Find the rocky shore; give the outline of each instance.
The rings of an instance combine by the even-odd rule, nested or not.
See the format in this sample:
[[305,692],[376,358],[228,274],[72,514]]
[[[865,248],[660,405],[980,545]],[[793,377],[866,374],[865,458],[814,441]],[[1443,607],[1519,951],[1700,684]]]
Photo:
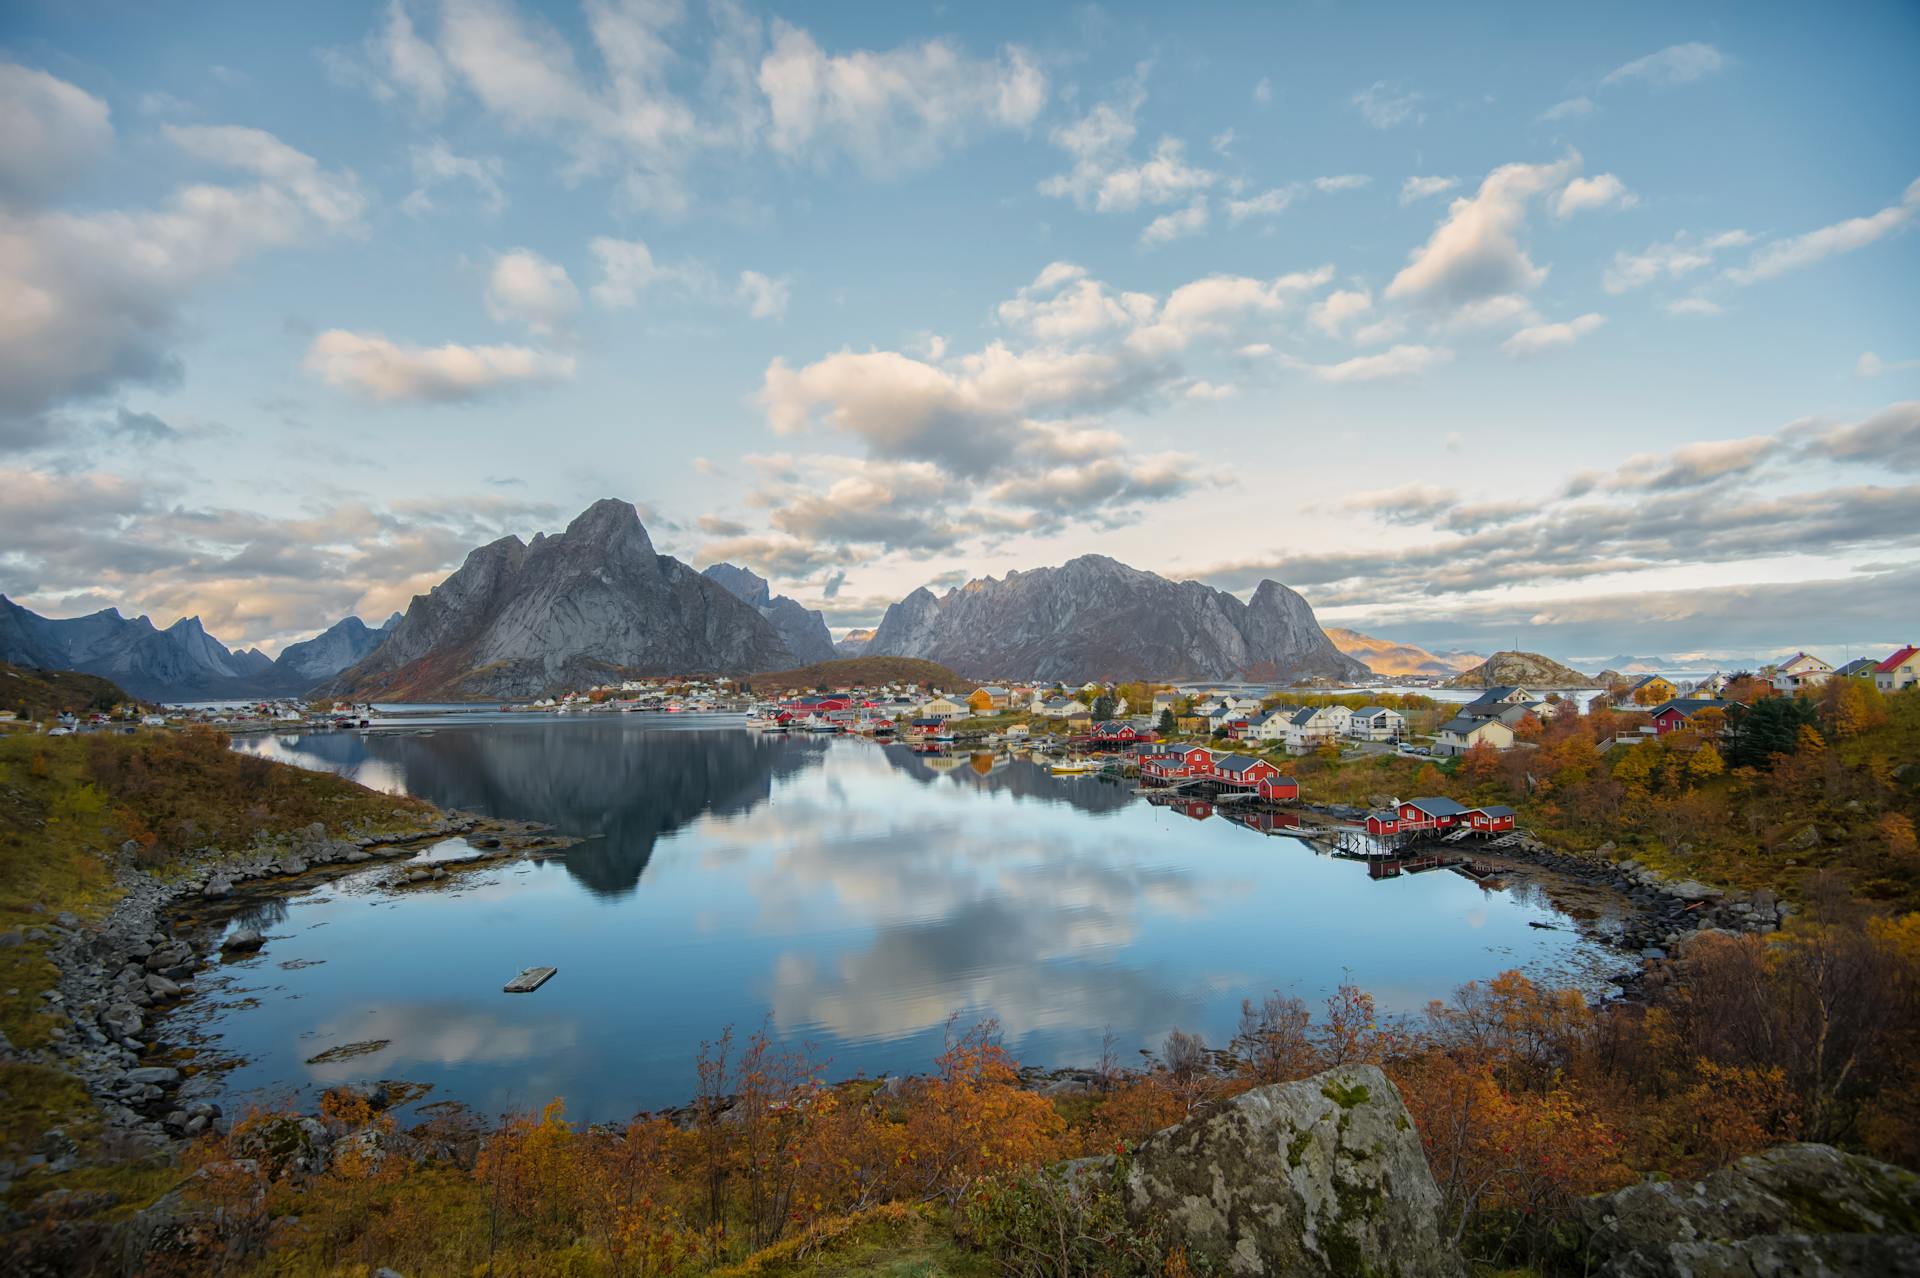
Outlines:
[[[65,912],[22,932],[0,936],[0,945],[44,940],[60,978],[41,998],[65,1017],[47,1048],[25,1053],[0,1040],[0,1053],[65,1070],[85,1085],[104,1121],[104,1144],[126,1157],[201,1133],[220,1119],[217,1075],[195,1069],[180,1047],[156,1041],[156,1020],[195,993],[195,977],[222,957],[257,952],[268,939],[245,927],[220,936],[228,920],[249,902],[355,872],[374,862],[414,858],[426,845],[464,836],[470,852],[421,869],[396,868],[394,879],[417,883],[446,879],[453,870],[568,846],[542,825],[451,811],[422,826],[390,832],[351,832],[335,839],[318,823],[278,840],[262,840],[241,853],[206,849],[163,878],[136,867],[133,847],[122,847],[115,879],[120,898],[105,918],[91,924]],[[58,1172],[76,1164],[76,1141],[56,1128],[21,1165],[0,1164],[0,1193],[18,1173],[43,1166]]]

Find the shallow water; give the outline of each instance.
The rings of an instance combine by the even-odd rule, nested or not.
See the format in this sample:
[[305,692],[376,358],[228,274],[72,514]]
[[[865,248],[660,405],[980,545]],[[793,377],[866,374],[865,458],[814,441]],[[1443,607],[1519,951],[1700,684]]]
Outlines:
[[[1278,989],[1315,1001],[1349,978],[1399,1013],[1508,967],[1585,980],[1618,964],[1531,888],[1490,889],[1445,871],[1373,883],[1363,866],[1318,854],[1303,842],[1149,805],[1117,784],[1052,775],[1026,760],[931,758],[859,740],[756,735],[725,721],[633,715],[497,718],[384,732],[262,736],[237,747],[474,811],[544,821],[585,840],[562,857],[464,872],[453,887],[395,893],[376,887],[379,868],[319,887],[235,921],[267,931],[266,949],[201,981],[212,995],[183,1013],[214,1050],[244,1059],[228,1077],[229,1104],[353,1080],[409,1078],[491,1114],[564,1096],[574,1118],[610,1119],[687,1100],[699,1044],[730,1024],[744,1034],[767,1020],[778,1038],[812,1045],[832,1076],[926,1069],[951,1017],[997,1016],[1015,1055],[1034,1064],[1091,1064],[1110,1029],[1125,1057],[1182,1027],[1224,1045],[1243,999]],[[536,994],[504,995],[500,985],[535,964],[560,969]],[[368,1042],[385,1046],[315,1063],[321,1053]]]

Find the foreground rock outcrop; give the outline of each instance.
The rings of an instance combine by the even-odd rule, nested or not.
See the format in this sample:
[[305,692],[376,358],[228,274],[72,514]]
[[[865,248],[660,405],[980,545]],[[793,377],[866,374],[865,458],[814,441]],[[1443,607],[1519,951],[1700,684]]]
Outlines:
[[1587,1251],[1590,1272],[1615,1278],[1804,1278],[1920,1274],[1920,1175],[1824,1145],[1795,1143],[1745,1158],[1696,1182],[1642,1183],[1587,1201],[1582,1217],[1592,1232]]
[[1461,673],[1444,684],[1447,688],[1466,689],[1518,686],[1533,690],[1597,687],[1593,678],[1537,653],[1518,651],[1502,651],[1494,654],[1484,662]]
[[1385,1278],[1459,1275],[1461,1262],[1441,1234],[1442,1201],[1408,1112],[1392,1082],[1375,1066],[1348,1066],[1300,1082],[1254,1089],[1216,1114],[1188,1121],[1150,1137],[1136,1151],[1122,1192],[1129,1215],[1164,1227],[1190,1256],[1228,1274],[1369,1275]]

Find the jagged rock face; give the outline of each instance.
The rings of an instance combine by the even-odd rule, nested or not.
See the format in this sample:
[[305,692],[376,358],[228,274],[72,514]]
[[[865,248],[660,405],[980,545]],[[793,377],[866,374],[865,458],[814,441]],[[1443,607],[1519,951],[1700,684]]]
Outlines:
[[833,644],[836,657],[847,658],[858,657],[866,653],[876,633],[873,629],[853,629]]
[[1794,1143],[1745,1158],[1698,1181],[1643,1183],[1585,1201],[1582,1221],[1591,1232],[1586,1253],[1594,1274],[1619,1278],[1688,1278],[1724,1275],[1883,1275],[1920,1273],[1920,1174],[1822,1145]]
[[41,669],[74,670],[111,679],[132,696],[156,700],[247,694],[273,667],[272,659],[256,650],[233,653],[207,634],[197,617],[181,619],[163,631],[155,628],[147,617],[124,618],[114,608],[73,619],[46,619],[0,596],[0,660]]
[[1140,1144],[1123,1188],[1129,1214],[1165,1226],[1204,1272],[1301,1275],[1377,1275],[1381,1278],[1452,1277],[1462,1272],[1461,1261],[1442,1236],[1442,1200],[1407,1111],[1391,1081],[1375,1066],[1347,1066],[1292,1084],[1260,1087],[1237,1098],[1221,1112],[1166,1129]]
[[1249,603],[1194,581],[1177,582],[1091,554],[1056,567],[973,581],[938,598],[922,587],[890,607],[866,650],[866,654],[921,657],[969,674],[1057,680],[1136,677],[1290,679],[1307,675],[1349,680],[1367,675],[1367,667],[1338,652],[1321,630],[1304,598],[1276,582],[1262,582]]
[[832,659],[837,655],[822,613],[809,609],[787,596],[772,596],[768,581],[750,570],[726,563],[708,566],[703,575],[717,582],[757,611],[772,624],[793,656],[793,667]]
[[529,544],[510,536],[471,552],[463,566],[427,595],[415,597],[399,625],[373,654],[326,686],[337,695],[425,699],[462,699],[531,696],[626,675],[710,672],[739,674],[792,667],[794,658],[771,624],[725,588],[669,556],[657,555],[631,504],[609,499],[593,504],[558,535],[537,534]]
[[387,638],[388,630],[398,619],[398,613],[383,628],[369,628],[359,617],[347,617],[311,639],[291,644],[284,648],[274,665],[284,678],[290,681],[305,680],[304,685],[309,687],[364,660]]
[[1590,677],[1539,654],[1519,651],[1496,652],[1485,662],[1462,673],[1444,685],[1453,688],[1479,688],[1521,685],[1529,689],[1578,688],[1596,686]]

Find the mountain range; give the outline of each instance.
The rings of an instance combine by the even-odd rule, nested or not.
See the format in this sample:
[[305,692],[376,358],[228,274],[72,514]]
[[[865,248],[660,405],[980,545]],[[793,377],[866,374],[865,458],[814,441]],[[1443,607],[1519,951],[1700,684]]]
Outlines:
[[1335,648],[1301,596],[1277,582],[1263,579],[1248,602],[1196,581],[1173,581],[1101,555],[1084,555],[1062,565],[973,580],[937,597],[923,586],[889,608],[865,650],[865,655],[908,656],[935,661],[966,674],[1050,680],[1097,678],[1192,678],[1282,680],[1315,676],[1344,681],[1368,676],[1369,668]]
[[70,619],[47,619],[0,595],[0,662],[46,670],[71,670],[108,678],[136,697],[152,700],[212,700],[298,694],[369,655],[386,637],[397,616],[380,629],[369,628],[357,617],[348,617],[311,639],[290,645],[276,659],[255,648],[231,651],[207,633],[198,617],[183,618],[161,630],[145,616],[126,618],[113,608]]
[[1388,677],[1421,676],[1451,677],[1473,667],[1484,660],[1480,655],[1462,651],[1431,652],[1415,645],[1380,639],[1351,630],[1329,627],[1324,631],[1337,649],[1367,665],[1374,673]]
[[[1304,598],[1276,581],[1261,581],[1248,602],[1195,581],[1176,581],[1093,554],[1063,564],[972,581],[938,596],[923,587],[888,608],[880,627],[833,642],[821,613],[772,591],[766,579],[741,566],[717,562],[702,572],[656,550],[633,505],[609,498],[593,504],[558,534],[503,538],[471,551],[458,569],[376,629],[351,616],[272,658],[256,649],[229,651],[189,617],[163,630],[111,610],[66,620],[49,620],[0,597],[0,659],[17,665],[100,674],[145,699],[187,700],[302,693],[383,700],[462,700],[529,697],[628,677],[701,673],[743,675],[788,670],[851,655],[921,658],[973,676],[1070,680],[1143,677],[1272,680],[1365,678],[1371,671],[1323,632]],[[1439,657],[1357,636],[1378,650]]]

